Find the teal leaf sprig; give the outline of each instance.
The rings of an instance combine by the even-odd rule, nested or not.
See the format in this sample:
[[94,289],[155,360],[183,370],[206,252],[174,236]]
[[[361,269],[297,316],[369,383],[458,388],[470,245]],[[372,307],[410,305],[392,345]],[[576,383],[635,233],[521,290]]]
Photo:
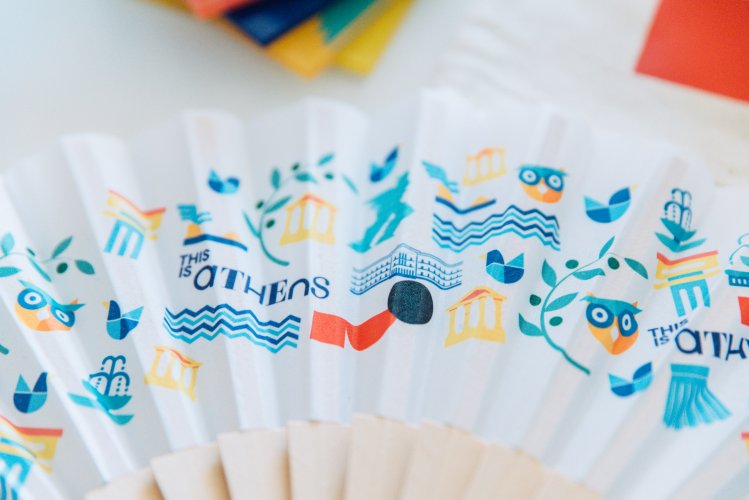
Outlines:
[[[51,282],[52,278],[46,268],[49,266],[53,268],[55,273],[59,275],[64,274],[73,264],[82,274],[91,275],[95,274],[94,266],[86,260],[80,259],[70,259],[62,256],[70,246],[73,240],[72,236],[65,238],[56,245],[49,258],[45,259],[41,258],[34,250],[28,247],[22,251],[16,250],[16,243],[12,233],[9,232],[4,234],[0,240],[0,261],[13,255],[22,257],[26,259],[34,270],[46,281]],[[0,278],[14,275],[20,272],[20,268],[13,266],[0,266]]]
[[529,337],[542,337],[551,348],[559,352],[568,363],[589,376],[591,370],[573,358],[564,347],[560,345],[551,337],[550,328],[559,326],[563,323],[564,319],[560,311],[570,305],[579,295],[577,291],[559,295],[557,293],[561,286],[570,279],[581,281],[587,281],[600,276],[605,276],[607,271],[616,271],[621,268],[622,260],[631,270],[644,279],[648,279],[647,269],[637,260],[627,257],[623,257],[610,251],[616,237],[611,237],[601,248],[596,259],[582,265],[575,259],[570,259],[565,262],[566,274],[559,277],[557,272],[548,261],[544,260],[542,265],[541,276],[544,283],[550,288],[543,297],[537,294],[531,294],[528,301],[532,307],[540,307],[538,323],[534,323],[525,318],[522,314],[517,315],[520,332]]
[[[330,182],[336,180],[336,174],[330,168],[335,154],[329,153],[321,157],[314,166],[320,170],[315,172],[308,166],[298,163],[293,164],[285,174],[277,166],[271,171],[270,182],[271,191],[268,198],[259,200],[254,207],[256,212],[254,216],[244,212],[244,219],[251,233],[258,241],[262,251],[267,258],[276,264],[283,266],[289,266],[289,262],[272,253],[267,244],[265,231],[275,226],[276,220],[273,214],[288,204],[292,200],[292,195],[280,196],[291,182],[302,183],[319,184],[323,182]],[[344,174],[338,174],[341,180],[354,194],[359,194],[356,186],[352,180]]]

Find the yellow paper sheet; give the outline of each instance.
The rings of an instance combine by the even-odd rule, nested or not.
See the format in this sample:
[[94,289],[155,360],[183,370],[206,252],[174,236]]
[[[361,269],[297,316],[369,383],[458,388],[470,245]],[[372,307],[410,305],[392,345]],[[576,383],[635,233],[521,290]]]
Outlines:
[[335,61],[336,65],[351,72],[364,76],[372,71],[403,20],[414,0],[395,0],[376,20],[338,54]]

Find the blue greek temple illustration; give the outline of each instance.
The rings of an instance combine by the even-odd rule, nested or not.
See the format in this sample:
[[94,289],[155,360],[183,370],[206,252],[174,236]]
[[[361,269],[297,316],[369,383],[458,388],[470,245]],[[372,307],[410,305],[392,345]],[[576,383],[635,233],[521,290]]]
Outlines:
[[447,290],[459,286],[462,282],[462,261],[450,265],[432,254],[423,252],[402,242],[394,248],[391,252],[362,269],[353,269],[350,291],[357,295],[361,295],[381,283],[397,276],[430,282],[442,290]]

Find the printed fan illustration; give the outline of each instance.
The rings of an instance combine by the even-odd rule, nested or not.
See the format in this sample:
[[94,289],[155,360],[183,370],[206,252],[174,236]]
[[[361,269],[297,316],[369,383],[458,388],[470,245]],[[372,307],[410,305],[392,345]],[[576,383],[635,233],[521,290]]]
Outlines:
[[247,122],[216,111],[193,110],[128,142],[98,134],[63,137],[53,150],[7,169],[0,185],[0,310],[0,488],[3,498],[220,498],[330,500],[552,498],[680,498],[691,495],[733,498],[749,492],[749,390],[745,382],[749,373],[749,197],[741,190],[716,188],[710,175],[677,150],[660,150],[595,128],[546,108],[514,106],[477,108],[453,94],[427,90],[408,102],[370,115],[339,102],[311,99]]

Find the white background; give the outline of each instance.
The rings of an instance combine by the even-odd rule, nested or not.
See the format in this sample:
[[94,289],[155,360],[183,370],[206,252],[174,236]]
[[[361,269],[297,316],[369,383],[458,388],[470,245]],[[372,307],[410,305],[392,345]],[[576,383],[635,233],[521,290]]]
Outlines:
[[0,0],[0,167],[48,146],[62,133],[96,130],[129,136],[148,126],[166,120],[187,107],[219,107],[246,118],[309,94],[344,99],[366,109],[373,109],[427,84],[448,84],[480,102],[502,95],[533,102],[545,101],[582,115],[597,126],[675,143],[704,158],[721,183],[749,182],[749,105],[633,73],[657,1],[649,0],[418,0],[374,74],[364,80],[334,69],[313,81],[304,81],[264,57],[261,52],[237,34],[217,24],[194,20],[184,14],[139,0]]
[[430,82],[435,66],[448,45],[468,0],[418,0],[374,74],[364,79],[339,70],[329,71],[316,80],[306,81],[265,57],[259,49],[227,27],[193,19],[183,13],[141,0],[0,0],[0,166],[46,147],[62,133],[96,130],[129,136],[146,127],[165,121],[187,107],[218,107],[246,118],[307,95],[341,98],[370,110]]

